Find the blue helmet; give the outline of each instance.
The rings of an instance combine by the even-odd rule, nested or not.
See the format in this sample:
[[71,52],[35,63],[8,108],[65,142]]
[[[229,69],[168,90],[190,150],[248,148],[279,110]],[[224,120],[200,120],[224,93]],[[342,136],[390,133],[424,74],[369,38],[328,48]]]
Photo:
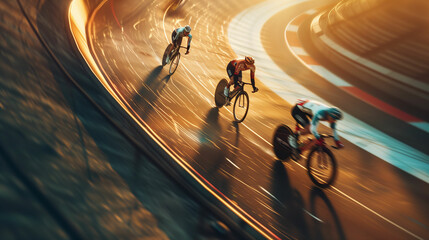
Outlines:
[[189,32],[188,33],[191,31],[191,27],[188,25],[187,24],[184,28],[185,32]]
[[327,112],[333,119],[337,120],[341,120],[343,118],[343,114],[342,113],[338,108],[334,107],[333,107],[329,109],[328,108]]

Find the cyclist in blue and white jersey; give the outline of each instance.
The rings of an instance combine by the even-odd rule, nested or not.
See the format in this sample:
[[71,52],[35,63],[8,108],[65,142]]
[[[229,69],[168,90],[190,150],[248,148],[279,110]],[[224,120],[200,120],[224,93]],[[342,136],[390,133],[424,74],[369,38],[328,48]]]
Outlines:
[[[343,148],[344,146],[341,142],[337,133],[336,126],[336,121],[341,120],[343,116],[341,111],[335,107],[331,107],[316,101],[310,100],[304,100],[298,99],[298,100],[294,107],[292,108],[291,113],[293,117],[304,129],[297,129],[296,133],[298,137],[304,135],[311,133],[315,136],[321,146],[323,144],[323,140],[317,131],[319,121],[325,121],[329,122],[331,127],[336,145],[339,148]],[[292,138],[288,140],[292,147],[297,148],[296,138]]]
[[174,48],[180,47],[182,40],[183,37],[188,37],[187,50],[185,54],[187,54],[189,53],[190,45],[192,39],[192,35],[190,34],[191,28],[189,25],[184,26],[186,27],[182,27],[175,29],[172,33],[172,42],[174,46]]

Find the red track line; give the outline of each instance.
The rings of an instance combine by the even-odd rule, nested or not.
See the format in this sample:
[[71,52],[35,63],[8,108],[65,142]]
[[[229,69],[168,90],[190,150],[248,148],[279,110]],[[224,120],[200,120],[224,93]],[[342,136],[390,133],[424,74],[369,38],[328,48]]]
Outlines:
[[406,113],[399,109],[382,101],[371,95],[355,87],[339,87],[341,88],[350,94],[360,99],[381,110],[397,118],[407,122],[422,122],[422,120],[418,118]]
[[[423,122],[423,120],[409,114],[381,100],[367,93],[356,87],[352,86],[337,86],[348,93],[353,96],[369,104],[386,113],[403,121],[408,122]],[[295,47],[303,47],[296,31],[286,31],[286,37],[288,42],[290,46]],[[297,52],[296,54],[305,64],[310,65],[321,65],[310,56],[300,55]],[[308,14],[304,13],[292,21],[291,24],[298,26],[308,17]]]
[[122,28],[121,24],[120,24],[118,19],[114,10],[113,1],[115,0],[110,0],[110,4],[113,15],[119,27]]

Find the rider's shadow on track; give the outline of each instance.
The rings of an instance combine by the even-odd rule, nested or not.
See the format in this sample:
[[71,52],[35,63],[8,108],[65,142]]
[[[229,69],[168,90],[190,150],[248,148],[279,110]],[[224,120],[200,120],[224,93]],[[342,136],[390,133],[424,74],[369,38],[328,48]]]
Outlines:
[[291,238],[304,239],[346,239],[340,220],[332,204],[324,192],[321,188],[313,187],[310,192],[310,208],[306,208],[304,200],[299,191],[291,186],[288,174],[282,161],[275,161],[273,168],[272,175],[273,182],[271,191],[277,199],[273,199],[273,209],[278,213],[277,218],[277,223],[283,223],[283,232],[287,232]]
[[[316,235],[318,239],[338,239],[345,240],[346,238],[341,222],[331,202],[324,192],[324,191],[316,187],[312,187],[310,194],[310,209],[311,213],[317,216],[319,211],[323,209],[323,212],[328,212],[324,209],[327,209],[330,215],[328,219],[327,215],[323,217],[323,223],[313,218],[313,225],[312,231],[315,237]],[[326,227],[327,225],[331,226],[331,231],[326,231]],[[325,206],[321,205],[324,204]]]
[[[200,143],[197,153],[194,158],[193,165],[198,172],[206,173],[205,177],[225,194],[229,191],[229,178],[226,173],[230,173],[234,170],[232,165],[227,162],[227,157],[229,150],[228,144],[224,141],[227,141],[222,136],[222,128],[219,119],[219,108],[213,107],[208,112],[203,125],[198,134],[198,139]],[[228,156],[228,159],[233,162],[235,158]]]
[[132,100],[138,107],[140,115],[144,118],[149,115],[153,108],[153,103],[157,101],[159,95],[166,86],[169,80],[170,80],[170,76],[168,75],[163,78],[160,78],[160,74],[163,68],[162,66],[158,66],[152,70],[149,74],[143,81],[143,86],[138,90],[138,94],[135,95]]
[[272,184],[271,191],[276,198],[273,198],[272,206],[276,213],[277,221],[279,224],[283,224],[282,232],[286,232],[295,238],[300,239],[311,239],[310,232],[306,220],[304,209],[304,202],[300,192],[291,185],[289,176],[282,162],[280,161],[275,161],[272,172]]

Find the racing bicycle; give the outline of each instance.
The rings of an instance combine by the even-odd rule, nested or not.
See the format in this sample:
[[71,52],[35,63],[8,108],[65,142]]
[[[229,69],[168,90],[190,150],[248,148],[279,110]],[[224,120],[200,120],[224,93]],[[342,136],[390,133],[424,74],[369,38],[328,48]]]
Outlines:
[[224,90],[227,84],[227,80],[222,78],[218,84],[215,91],[215,102],[217,107],[220,108],[224,106],[227,103],[231,102],[235,97],[235,101],[233,107],[233,114],[234,118],[237,123],[243,122],[248,113],[249,107],[249,98],[248,94],[244,89],[244,85],[251,85],[250,83],[242,82],[244,81],[239,82],[237,87],[233,91],[232,90],[227,98],[224,94]]
[[[279,160],[283,161],[291,158],[296,161],[300,160],[301,156],[300,152],[308,151],[306,167],[307,168],[307,172],[312,182],[317,186],[323,188],[327,188],[333,184],[337,175],[337,162],[331,150],[326,145],[324,140],[322,145],[317,143],[317,139],[309,139],[305,141],[301,141],[297,139],[298,148],[296,149],[290,146],[290,142],[291,138],[298,138],[287,125],[281,124],[283,125],[278,126],[273,137],[273,146],[275,155]],[[333,138],[332,135],[321,134],[321,138]],[[337,147],[331,146],[335,148]]]
[[165,50],[162,60],[162,66],[164,66],[168,64],[170,64],[169,73],[171,75],[175,72],[179,64],[179,63],[181,56],[180,52],[180,48],[185,48],[187,47],[179,46],[175,48],[174,49],[174,45],[171,43],[170,43]]

